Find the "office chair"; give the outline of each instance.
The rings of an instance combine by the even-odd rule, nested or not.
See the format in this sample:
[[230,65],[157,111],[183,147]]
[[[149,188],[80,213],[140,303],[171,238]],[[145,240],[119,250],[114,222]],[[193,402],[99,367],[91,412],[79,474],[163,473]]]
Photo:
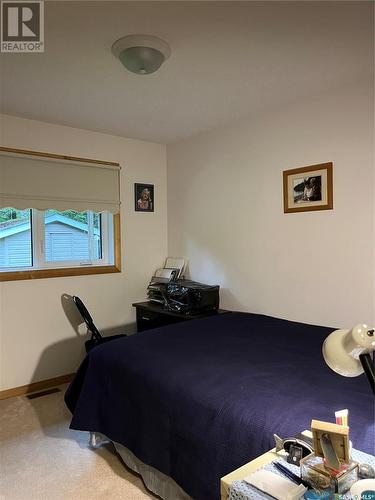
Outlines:
[[92,318],[82,300],[77,296],[73,296],[73,300],[76,306],[86,325],[88,330],[91,334],[91,338],[85,342],[85,347],[87,353],[94,347],[103,343],[122,337],[127,336],[123,334],[114,335],[106,337],[103,337],[98,330],[95,325]]

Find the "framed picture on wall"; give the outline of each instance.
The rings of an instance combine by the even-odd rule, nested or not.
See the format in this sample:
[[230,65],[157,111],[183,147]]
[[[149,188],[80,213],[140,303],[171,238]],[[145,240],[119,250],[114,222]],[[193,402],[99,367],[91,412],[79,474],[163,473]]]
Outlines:
[[146,212],[154,212],[154,184],[149,184],[135,183],[135,211]]
[[333,164],[331,162],[283,171],[283,178],[284,213],[299,212],[319,210],[328,210],[333,208]]

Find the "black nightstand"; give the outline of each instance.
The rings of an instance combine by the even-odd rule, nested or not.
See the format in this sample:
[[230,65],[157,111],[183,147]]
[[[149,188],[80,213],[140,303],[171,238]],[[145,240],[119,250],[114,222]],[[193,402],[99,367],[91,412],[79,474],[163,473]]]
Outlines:
[[136,308],[137,332],[139,332],[179,322],[202,318],[219,314],[229,313],[230,311],[220,309],[216,311],[208,312],[202,314],[192,315],[191,316],[169,311],[164,309],[163,306],[156,303],[146,301],[148,302],[142,302],[131,304]]

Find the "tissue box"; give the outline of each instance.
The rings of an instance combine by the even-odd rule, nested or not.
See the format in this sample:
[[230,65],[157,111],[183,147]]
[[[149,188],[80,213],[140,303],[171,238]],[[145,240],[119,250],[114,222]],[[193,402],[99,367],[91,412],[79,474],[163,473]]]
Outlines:
[[325,466],[322,458],[315,455],[316,454],[311,454],[300,461],[301,475],[302,479],[303,479],[310,483],[312,487],[332,493],[342,494],[348,491],[354,482],[358,481],[358,463],[351,461],[347,464],[343,464],[342,470],[336,473]]

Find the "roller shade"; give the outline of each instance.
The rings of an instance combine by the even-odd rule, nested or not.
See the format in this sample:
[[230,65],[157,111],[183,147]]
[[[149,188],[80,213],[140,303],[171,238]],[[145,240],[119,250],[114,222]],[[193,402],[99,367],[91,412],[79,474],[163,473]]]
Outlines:
[[118,164],[110,162],[100,162],[96,160],[89,160],[34,152],[18,153],[5,151],[3,147],[0,151],[0,208],[11,207],[19,209],[34,208],[42,210],[48,209],[85,211],[90,210],[97,212],[107,211],[118,213],[120,209],[120,168]]

